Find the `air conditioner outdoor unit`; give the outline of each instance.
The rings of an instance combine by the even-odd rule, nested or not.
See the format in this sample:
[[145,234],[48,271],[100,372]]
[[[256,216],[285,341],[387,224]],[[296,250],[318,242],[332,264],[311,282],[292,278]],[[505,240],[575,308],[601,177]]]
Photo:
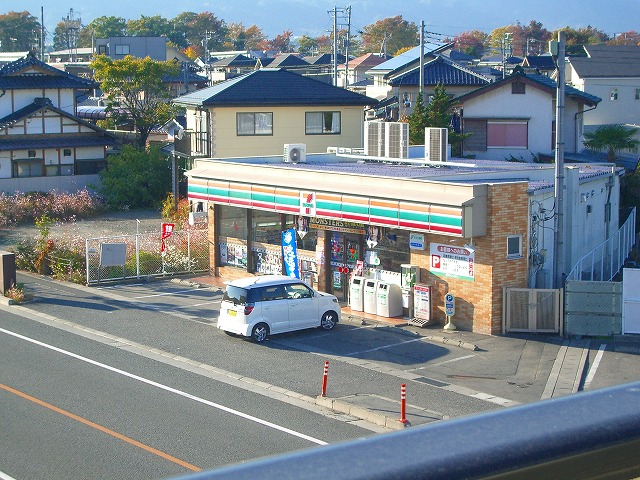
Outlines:
[[405,122],[387,122],[385,129],[385,151],[384,156],[391,158],[408,158],[409,132],[409,124]]
[[301,163],[306,162],[306,144],[284,144],[284,148],[283,161],[286,163]]
[[427,127],[425,130],[425,160],[436,162],[447,162],[448,128],[433,128]]
[[364,126],[365,126],[364,145],[365,155],[369,156],[378,157],[384,156],[385,128],[386,122],[376,121],[365,121]]

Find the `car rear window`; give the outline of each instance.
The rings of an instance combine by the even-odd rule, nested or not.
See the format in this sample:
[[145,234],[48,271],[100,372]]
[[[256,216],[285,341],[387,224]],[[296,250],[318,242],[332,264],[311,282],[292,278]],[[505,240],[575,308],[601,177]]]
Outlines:
[[235,305],[245,305],[248,303],[254,303],[259,300],[258,295],[258,289],[247,289],[230,285],[228,285],[224,293],[223,297],[223,301],[227,301],[231,302]]

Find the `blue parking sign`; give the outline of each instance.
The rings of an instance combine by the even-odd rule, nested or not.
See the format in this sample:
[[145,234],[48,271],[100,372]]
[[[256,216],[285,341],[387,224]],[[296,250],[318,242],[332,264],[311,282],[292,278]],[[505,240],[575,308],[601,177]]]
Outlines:
[[453,316],[455,312],[455,298],[452,294],[448,293],[445,296],[445,314],[448,316]]

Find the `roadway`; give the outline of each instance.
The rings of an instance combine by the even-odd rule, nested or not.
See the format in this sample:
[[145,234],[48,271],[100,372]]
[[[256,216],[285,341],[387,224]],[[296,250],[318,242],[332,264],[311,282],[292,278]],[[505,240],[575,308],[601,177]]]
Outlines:
[[[478,344],[477,351],[426,340],[410,331],[344,322],[330,332],[311,330],[272,337],[268,342],[259,345],[226,335],[214,328],[221,292],[186,282],[157,281],[108,287],[89,288],[20,273],[17,279],[35,293],[34,299],[23,306],[0,307],[0,371],[2,424],[7,426],[8,448],[0,449],[0,473],[17,478],[157,478],[188,473],[191,468],[208,468],[327,443],[369,436],[389,430],[349,415],[340,414],[312,403],[320,391],[323,362],[330,359],[328,395],[335,398],[376,398],[377,407],[395,416],[400,383],[408,383],[408,403],[421,409],[411,409],[413,423],[426,423],[536,401],[543,395],[563,340],[551,337],[487,337],[459,331],[455,338]],[[587,388],[597,388],[621,380],[638,380],[637,345],[623,351],[606,347],[597,361],[600,344],[592,341],[589,365],[593,374]],[[59,412],[67,412],[118,435],[112,434]]]

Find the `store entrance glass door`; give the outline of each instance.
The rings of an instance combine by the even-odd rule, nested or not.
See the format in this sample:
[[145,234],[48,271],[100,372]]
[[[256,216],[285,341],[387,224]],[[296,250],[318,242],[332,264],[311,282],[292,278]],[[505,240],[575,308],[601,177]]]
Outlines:
[[357,262],[361,257],[359,238],[357,235],[348,234],[336,232],[332,232],[331,237],[331,278],[332,292],[338,299],[340,303],[348,303],[349,283],[350,273],[355,267]]

